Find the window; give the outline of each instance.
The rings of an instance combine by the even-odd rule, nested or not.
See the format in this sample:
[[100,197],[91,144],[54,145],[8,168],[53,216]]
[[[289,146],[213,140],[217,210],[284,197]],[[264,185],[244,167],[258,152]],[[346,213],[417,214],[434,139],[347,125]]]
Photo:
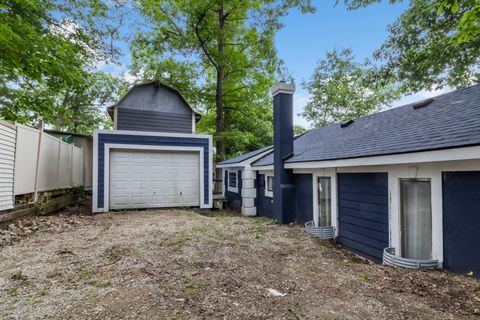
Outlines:
[[331,226],[331,177],[318,177],[318,213],[319,220],[318,222],[319,226]]
[[273,192],[273,176],[267,176],[267,191],[269,191]]
[[273,192],[274,180],[274,176],[270,175],[265,175],[265,196],[273,198]]
[[237,172],[235,171],[228,171],[228,191],[237,193],[238,191],[238,185]]
[[431,201],[431,184],[429,179],[400,179],[400,186],[401,208],[401,252],[403,257],[411,259],[424,260],[431,259],[432,243],[432,224]]

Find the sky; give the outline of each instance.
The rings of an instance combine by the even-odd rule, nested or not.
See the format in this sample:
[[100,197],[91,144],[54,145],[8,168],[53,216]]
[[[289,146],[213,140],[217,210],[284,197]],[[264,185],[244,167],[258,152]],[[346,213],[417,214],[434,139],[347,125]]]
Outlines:
[[[317,61],[325,57],[325,52],[334,49],[351,48],[359,62],[367,58],[371,58],[373,53],[388,37],[387,27],[395,21],[408,6],[408,1],[390,5],[387,1],[352,11],[346,10],[342,0],[335,7],[335,0],[312,0],[313,5],[317,8],[316,14],[303,14],[295,10],[281,20],[285,27],[277,33],[275,40],[279,56],[284,62],[287,69],[293,77],[296,84],[296,90],[294,98],[294,123],[309,128],[309,123],[298,115],[303,109],[309,98],[308,94],[301,86],[302,81],[310,78]],[[432,92],[422,92],[401,98],[390,106],[393,107],[420,100],[443,93],[450,89],[446,88],[440,91]],[[103,70],[115,73],[127,70],[130,60],[130,56],[127,45],[120,46],[124,54],[121,60],[123,66],[114,66],[110,65],[102,66]]]

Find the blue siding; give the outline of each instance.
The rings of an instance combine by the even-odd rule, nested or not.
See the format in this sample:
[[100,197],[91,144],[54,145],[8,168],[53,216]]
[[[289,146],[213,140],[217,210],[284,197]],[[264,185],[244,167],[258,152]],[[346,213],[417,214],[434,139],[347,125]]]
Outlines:
[[274,218],[273,213],[273,199],[265,196],[265,191],[266,183],[264,174],[257,174],[256,184],[257,192],[257,196],[255,200],[257,211],[257,216],[263,216],[271,218]]
[[103,208],[104,194],[104,147],[105,143],[120,144],[126,144],[152,146],[172,146],[195,147],[204,147],[204,204],[208,204],[209,200],[209,157],[210,153],[209,146],[209,139],[205,138],[175,137],[158,136],[140,135],[117,134],[111,133],[98,133],[98,181],[97,202],[98,208]]
[[157,132],[192,133],[192,113],[183,114],[162,112],[146,110],[139,110],[124,108],[118,108],[117,123],[117,130],[131,130]]
[[242,202],[241,192],[242,186],[242,170],[235,170],[237,173],[237,181],[238,193],[228,191],[228,185],[229,181],[228,177],[228,173],[230,170],[226,171],[225,170],[225,175],[224,179],[225,183],[225,195],[228,199],[228,206],[230,209],[237,210],[241,210]]
[[443,228],[444,250],[444,267],[449,270],[463,274],[473,271],[474,276],[480,277],[480,238],[479,234],[480,226],[480,172],[445,172],[443,175]]
[[295,206],[296,214],[296,218],[297,222],[304,224],[305,222],[313,220],[313,197],[312,174],[294,174],[295,193],[295,197],[296,207]]
[[359,254],[380,263],[382,260],[383,249],[389,246],[388,219],[388,173],[338,173],[338,207],[339,231],[338,242]]

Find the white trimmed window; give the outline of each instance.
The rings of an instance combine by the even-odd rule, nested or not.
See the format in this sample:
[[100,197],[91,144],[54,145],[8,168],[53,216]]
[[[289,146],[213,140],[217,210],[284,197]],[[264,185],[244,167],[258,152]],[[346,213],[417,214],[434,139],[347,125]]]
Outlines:
[[238,193],[238,180],[237,171],[227,171],[228,173],[228,182],[227,187],[228,185],[228,191]]
[[428,179],[400,179],[400,194],[401,216],[401,253],[402,257],[411,259],[424,260],[431,259],[432,251],[432,221],[431,198],[431,181]]
[[265,196],[273,198],[273,192],[274,180],[274,176],[272,175],[265,175]]
[[318,194],[317,198],[318,202],[318,225],[324,227],[332,225],[332,221],[331,217],[332,213],[331,196],[331,177],[318,177],[318,188],[317,186]]

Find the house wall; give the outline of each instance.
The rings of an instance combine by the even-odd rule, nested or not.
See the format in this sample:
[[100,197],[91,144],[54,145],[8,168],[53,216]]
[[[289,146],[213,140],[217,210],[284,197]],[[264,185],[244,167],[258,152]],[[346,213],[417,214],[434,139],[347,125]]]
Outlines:
[[272,218],[274,218],[273,213],[273,198],[265,195],[266,183],[265,176],[265,172],[261,173],[257,173],[256,184],[257,194],[255,203],[256,207],[257,215]]
[[[242,198],[241,194],[242,188],[242,169],[238,168],[229,168],[224,170],[224,185],[225,195],[228,199],[228,207],[234,210],[241,211],[242,203]],[[237,188],[235,192],[231,187],[229,191],[229,172],[233,172],[231,171],[237,172]]]
[[313,189],[312,184],[313,174],[294,174],[295,194],[295,205],[296,221],[302,224],[313,220]]
[[[301,169],[294,169],[295,174],[309,173],[313,174],[313,197],[314,218],[318,220],[318,210],[316,207],[316,198],[317,188],[314,177],[323,175],[332,177],[332,190],[337,190],[336,177],[337,173],[357,172],[384,172],[388,173],[388,191],[389,213],[389,242],[391,247],[396,247],[396,255],[401,255],[401,232],[400,199],[399,180],[403,178],[423,178],[430,179],[431,183],[432,219],[432,258],[437,259],[443,264],[443,215],[442,192],[442,173],[450,171],[480,171],[480,160],[462,160],[458,161],[449,161],[425,163],[416,163],[396,165],[389,165],[383,166],[379,165],[331,168]],[[338,236],[338,224],[336,195],[332,197],[332,223],[335,227]]]
[[153,83],[134,87],[116,106],[114,115],[115,129],[120,130],[146,131],[153,132],[192,133],[195,131],[195,115],[179,93],[161,84],[157,86]]
[[198,147],[203,149],[203,187],[203,200],[200,207],[210,208],[212,204],[212,171],[211,136],[184,134],[175,134],[177,135],[148,132],[150,133],[141,132],[112,130],[106,130],[104,131],[96,131],[94,134],[94,148],[93,207],[93,212],[104,211],[105,191],[105,171],[109,169],[105,165],[106,145],[112,145],[114,149],[115,144],[124,146],[127,145],[138,148],[144,145],[146,150],[151,147],[194,148]]
[[116,129],[121,130],[136,130],[154,132],[190,133],[194,131],[192,128],[192,113],[188,114],[171,113],[146,110],[140,110],[124,108],[117,108],[117,122]]
[[16,132],[15,125],[8,122],[0,121],[0,211],[13,208],[14,204],[14,178],[15,156]]

